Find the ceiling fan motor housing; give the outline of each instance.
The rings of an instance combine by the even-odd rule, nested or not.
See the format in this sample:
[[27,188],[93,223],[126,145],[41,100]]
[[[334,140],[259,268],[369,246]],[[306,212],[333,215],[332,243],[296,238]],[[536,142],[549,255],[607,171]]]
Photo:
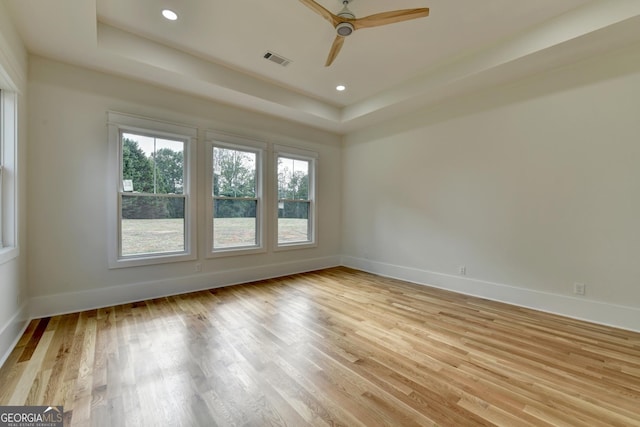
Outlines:
[[352,24],[348,22],[341,22],[343,23],[339,23],[336,27],[337,34],[341,36],[345,37],[351,34],[354,30],[354,28]]

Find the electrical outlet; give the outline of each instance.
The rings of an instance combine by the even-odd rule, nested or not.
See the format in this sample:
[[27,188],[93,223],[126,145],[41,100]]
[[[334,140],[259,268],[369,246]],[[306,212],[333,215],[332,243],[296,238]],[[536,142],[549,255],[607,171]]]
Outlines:
[[195,270],[196,272],[200,272],[202,271],[202,267],[201,263],[196,263],[195,266]]
[[459,265],[458,268],[458,274],[463,276],[466,275],[466,266],[464,265]]
[[575,295],[585,295],[586,287],[587,286],[583,283],[574,282],[574,289],[573,291]]

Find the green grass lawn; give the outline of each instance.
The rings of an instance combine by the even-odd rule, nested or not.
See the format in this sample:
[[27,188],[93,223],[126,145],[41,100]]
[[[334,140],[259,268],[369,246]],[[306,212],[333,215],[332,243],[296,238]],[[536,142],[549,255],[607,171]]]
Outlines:
[[122,219],[122,255],[133,255],[149,253],[168,252],[180,252],[184,251],[184,219]]
[[[184,221],[180,219],[122,219],[122,254],[126,256],[149,253],[184,252]],[[255,241],[255,218],[219,218],[214,220],[214,224],[216,232],[214,240],[214,248],[244,246],[253,245]],[[280,243],[307,241],[308,225],[307,219],[286,219],[280,218],[278,222],[278,234]]]

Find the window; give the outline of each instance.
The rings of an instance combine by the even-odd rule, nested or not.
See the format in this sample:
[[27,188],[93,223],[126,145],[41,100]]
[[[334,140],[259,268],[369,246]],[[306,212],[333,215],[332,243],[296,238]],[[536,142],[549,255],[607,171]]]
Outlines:
[[[17,216],[18,205],[17,196],[17,92],[3,88],[0,92],[0,264],[14,258],[18,255]],[[0,68],[0,84],[5,85],[8,79],[4,78]]]
[[277,248],[291,248],[315,244],[315,167],[316,157],[315,153],[310,153],[283,147],[276,147],[277,198]]
[[111,268],[195,259],[195,198],[192,194],[191,185],[195,186],[193,169],[191,165],[191,153],[197,131],[193,128],[109,112],[109,133],[112,163],[111,171],[115,178],[111,183],[115,201],[109,210],[114,212],[111,222],[110,235],[112,240],[110,262]]
[[231,255],[264,251],[263,236],[264,223],[263,206],[263,160],[266,144],[234,136],[208,132],[206,137],[209,141],[209,161],[208,216],[208,253],[213,256]]
[[[4,160],[4,132],[1,132],[0,135],[0,249],[4,248],[3,231],[4,227],[3,216],[3,211],[6,204],[3,199],[3,187],[2,180]],[[0,89],[0,130],[3,130],[4,117],[2,113],[4,109],[2,99],[3,101],[3,93]]]

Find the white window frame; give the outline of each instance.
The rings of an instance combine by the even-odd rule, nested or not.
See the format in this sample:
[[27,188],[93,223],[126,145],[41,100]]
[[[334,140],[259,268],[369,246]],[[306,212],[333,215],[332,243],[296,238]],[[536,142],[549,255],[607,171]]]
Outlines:
[[[205,201],[206,209],[206,237],[205,242],[206,246],[205,253],[208,258],[254,254],[266,252],[265,235],[266,214],[265,201],[265,193],[266,159],[267,143],[241,136],[208,130],[205,137],[206,143],[206,196]],[[256,197],[257,201],[256,212],[256,245],[214,249],[213,206],[213,152],[214,146],[218,147],[252,152],[256,153]]]
[[8,78],[0,67],[0,264],[5,263],[19,256],[18,239],[18,118],[18,95],[16,91],[9,87]]
[[[318,153],[302,149],[280,145],[274,145],[274,223],[274,251],[278,251],[309,248],[317,246],[317,179],[316,170],[317,172]],[[279,221],[278,212],[279,203],[278,180],[278,159],[282,157],[290,158],[309,162],[309,229],[309,241],[279,243],[278,234]]]
[[[197,138],[197,128],[117,112],[109,111],[107,116],[109,147],[109,172],[107,193],[108,197],[107,207],[108,211],[108,232],[109,268],[120,268],[185,261],[197,259],[196,212],[197,203],[196,190],[196,173],[195,154]],[[185,250],[180,252],[146,254],[142,255],[126,256],[121,256],[121,208],[120,203],[121,197],[124,193],[122,178],[122,150],[121,135],[122,131],[157,137],[184,141],[184,179],[183,192],[185,199]]]

